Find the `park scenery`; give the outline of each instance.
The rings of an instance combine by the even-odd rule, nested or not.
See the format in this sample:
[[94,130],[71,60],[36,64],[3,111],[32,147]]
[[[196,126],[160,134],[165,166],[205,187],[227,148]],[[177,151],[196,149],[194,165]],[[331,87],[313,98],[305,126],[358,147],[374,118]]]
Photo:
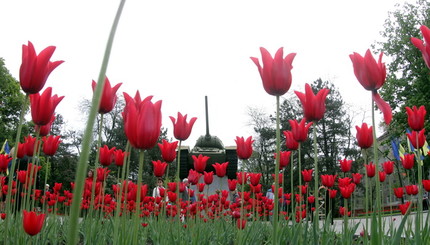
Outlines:
[[[22,59],[18,80],[11,77],[1,59],[1,125],[4,141],[0,157],[0,244],[430,244],[428,193],[430,189],[430,148],[425,137],[429,123],[426,111],[430,96],[430,29],[417,18],[411,28],[390,39],[378,51],[359,51],[348,54],[351,62],[351,71],[369,96],[359,100],[368,100],[370,119],[354,126],[343,109],[341,96],[333,84],[320,80],[304,84],[301,91],[290,91],[296,53],[284,54],[283,48],[271,51],[262,47],[246,61],[255,66],[255,76],[261,76],[261,96],[272,96],[276,106],[268,119],[254,111],[255,135],[233,136],[236,146],[224,147],[220,139],[206,132],[191,151],[184,143],[193,132],[193,126],[198,119],[181,112],[170,116],[170,122],[162,121],[162,101],[138,91],[118,93],[122,84],[109,80],[106,74],[109,56],[124,2],[122,0],[110,33],[99,77],[84,89],[92,89],[93,97],[87,101],[87,122],[82,136],[62,131],[62,116],[55,113],[57,105],[63,102],[63,97],[53,93],[54,88],[44,86],[52,72],[60,73],[62,61],[51,60],[56,46],[42,47],[30,41],[22,45]],[[385,66],[385,52],[398,58],[390,60],[396,65]],[[171,123],[175,129],[170,133],[162,126]],[[394,56],[392,47],[397,39],[398,55]],[[393,22],[391,28],[402,29]],[[411,63],[402,63],[402,57]],[[395,69],[402,66],[402,73]]]

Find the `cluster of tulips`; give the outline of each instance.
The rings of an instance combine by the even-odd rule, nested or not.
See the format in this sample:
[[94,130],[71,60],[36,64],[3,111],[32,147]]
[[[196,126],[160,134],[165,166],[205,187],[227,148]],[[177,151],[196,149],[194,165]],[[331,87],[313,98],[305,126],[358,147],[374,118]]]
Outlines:
[[[205,191],[205,187],[212,184],[214,175],[224,179],[228,162],[214,164],[215,172],[205,172],[208,156],[193,156],[194,168],[189,171],[188,181],[196,188],[189,188],[179,179],[180,155],[181,142],[188,139],[197,118],[193,117],[188,121],[187,116],[178,112],[178,117],[170,117],[174,127],[175,142],[159,141],[162,120],[161,111],[162,101],[152,102],[153,96],[141,97],[138,90],[134,97],[124,92],[125,104],[122,114],[125,134],[129,142],[125,150],[99,146],[95,170],[85,178],[83,174],[87,169],[85,156],[78,166],[76,180],[71,190],[62,190],[62,183],[54,183],[53,191],[36,189],[36,184],[41,167],[40,158],[41,151],[47,156],[54,155],[60,143],[60,136],[49,135],[50,128],[55,118],[55,108],[65,97],[53,95],[50,86],[41,92],[51,72],[64,61],[50,61],[55,49],[52,45],[37,54],[32,43],[28,42],[23,48],[19,79],[22,90],[26,95],[21,116],[21,121],[29,101],[31,110],[31,118],[35,125],[35,136],[25,137],[25,143],[19,143],[22,121],[18,124],[16,146],[10,155],[0,155],[1,190],[4,206],[1,218],[5,220],[3,226],[7,235],[10,228],[9,217],[16,214],[21,215],[24,231],[33,237],[42,230],[47,213],[56,213],[63,209],[66,216],[70,207],[70,233],[73,240],[77,221],[76,206],[80,214],[105,218],[129,217],[137,220],[146,228],[145,218],[155,217],[176,220],[181,223],[191,219],[199,218],[205,222],[216,219],[235,220],[238,228],[242,231],[247,227],[247,220],[257,221],[271,219],[273,223],[272,243],[277,244],[279,240],[278,224],[283,220],[294,220],[299,223],[306,219],[314,217],[318,220],[320,202],[319,193],[321,185],[327,190],[329,199],[334,199],[340,193],[345,202],[339,209],[340,215],[349,216],[351,212],[348,202],[364,175],[360,173],[350,173],[353,160],[343,159],[338,162],[344,177],[339,179],[337,175],[319,175],[316,133],[318,121],[325,116],[325,100],[330,91],[324,88],[314,94],[310,85],[306,83],[304,92],[294,91],[303,106],[303,119],[290,119],[291,131],[284,131],[285,144],[289,151],[280,151],[281,135],[279,124],[279,98],[290,89],[292,80],[291,71],[295,53],[288,54],[284,59],[282,47],[277,51],[274,57],[264,48],[260,48],[263,66],[256,57],[251,58],[258,68],[265,91],[277,99],[277,118],[275,164],[273,197],[264,195],[260,181],[261,173],[238,172],[235,179],[228,179],[229,190],[220,190],[210,195]],[[365,123],[357,127],[357,142],[366,154],[368,148],[378,148],[374,126],[374,103],[383,112],[385,124],[390,124],[392,117],[391,107],[377,93],[386,80],[386,70],[381,53],[377,62],[368,49],[363,58],[358,52],[350,55],[356,77],[362,86],[371,92],[373,127]],[[404,198],[404,190],[409,195],[418,195],[418,200],[422,199],[424,191],[430,191],[430,180],[423,179],[422,155],[426,154],[424,128],[426,109],[422,107],[406,108],[411,131],[406,136],[416,150],[400,157],[404,169],[412,169],[417,161],[418,176],[411,185],[392,189],[397,198]],[[163,178],[168,165],[176,161],[178,166],[175,180],[158,189],[157,196],[148,196],[148,186],[142,183],[142,169],[145,152],[158,144],[161,151],[161,160],[152,162],[155,177]],[[364,153],[366,189],[366,213],[369,213],[367,188],[374,185],[376,189],[375,205],[370,205],[374,212],[380,215],[381,207],[380,185],[393,171],[394,162],[388,161],[379,166],[377,153],[374,149],[374,161],[370,163]],[[121,83],[112,87],[109,80],[103,74],[102,78],[92,84],[97,110],[101,118],[113,109]],[[314,151],[314,168],[301,170],[300,145],[307,140],[310,127],[313,127]],[[426,42],[412,37],[412,43],[421,50],[426,64],[430,65],[430,30],[424,25],[421,29]],[[252,155],[252,138],[236,137],[238,159],[246,162]],[[291,178],[291,193],[283,193],[286,168],[289,164],[292,177],[293,167],[302,174],[298,186],[293,187]],[[139,151],[139,165],[136,183],[128,180],[129,154],[133,149]],[[110,187],[106,186],[106,179],[110,172],[109,167],[113,162],[122,170],[121,177],[117,177],[117,184]],[[405,215],[412,205],[409,201],[398,207]],[[23,157],[28,157],[27,170],[18,170],[17,166],[24,164]],[[418,217],[422,216],[422,201],[417,203]],[[417,229],[421,228],[422,218],[418,218]],[[296,151],[298,159],[291,161]]]

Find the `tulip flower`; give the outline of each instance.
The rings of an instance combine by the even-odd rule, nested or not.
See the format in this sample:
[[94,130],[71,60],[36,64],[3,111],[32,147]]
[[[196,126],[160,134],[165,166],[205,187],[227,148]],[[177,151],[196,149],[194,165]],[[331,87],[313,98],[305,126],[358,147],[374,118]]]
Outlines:
[[424,189],[428,192],[430,192],[430,180],[424,180],[426,179],[422,180],[422,184]]
[[305,182],[309,182],[313,179],[312,178],[313,169],[306,170],[306,169],[301,172],[302,174],[303,179]]
[[310,85],[306,83],[305,86],[305,93],[295,91],[295,93],[298,97],[302,104],[304,117],[309,121],[318,121],[322,119],[324,115],[326,108],[325,101],[328,94],[330,90],[325,88],[321,89],[315,96]]
[[[122,84],[123,83],[118,83],[113,87],[112,88],[109,80],[106,76],[105,78],[104,85],[101,100],[99,107],[99,113],[103,114],[108,113],[113,110],[114,107],[117,100],[117,96],[116,93],[119,88]],[[92,87],[94,93],[97,84],[93,79],[92,83]]]
[[237,146],[237,150],[236,148],[238,158],[241,159],[249,159],[251,156],[253,151],[252,146],[254,140],[252,140],[252,136],[249,136],[245,141],[244,137],[236,137],[235,141]]
[[337,176],[338,175],[320,175],[321,179],[322,185],[328,188],[330,188],[334,186],[335,180]]
[[[40,142],[38,142],[36,137],[33,137],[29,135],[30,136],[24,137],[24,145],[25,155],[31,157],[34,155],[34,151],[36,150],[36,152],[38,151],[40,144]],[[37,142],[37,146],[36,149],[35,149],[35,145]],[[19,151],[21,150],[20,148]]]
[[244,172],[236,172],[236,176],[237,178],[238,184],[242,185],[245,184],[248,178],[248,173]]
[[[279,173],[278,178],[279,185],[282,185],[284,177],[283,173]],[[275,177],[276,175],[275,174],[271,174],[273,179],[273,181],[275,181]],[[272,189],[274,189],[273,187]]]
[[353,178],[347,177],[343,177],[345,178],[338,178],[338,185],[339,187],[343,187],[347,186],[351,183],[352,179]]
[[201,174],[198,174],[200,173],[192,169],[191,170],[190,168],[189,173],[187,178],[189,183],[193,185],[196,185],[199,181]]
[[199,156],[192,155],[192,156],[194,167],[195,170],[200,173],[203,173],[206,168],[207,161],[211,158],[207,156],[203,156],[202,154],[199,154]]
[[[417,131],[412,131],[412,133],[406,133],[407,136],[413,147],[417,149],[421,148],[424,146],[426,139],[424,133],[425,133],[425,129],[421,129],[418,134]],[[418,138],[418,142],[417,141]],[[416,144],[418,143],[418,145]]]
[[128,94],[124,93],[126,100],[126,105],[123,112],[124,128],[126,136],[132,146],[138,149],[150,149],[157,143],[160,133],[162,119],[161,108],[162,101],[158,101],[155,103],[151,102],[152,97],[150,96],[141,101],[137,92],[135,99],[132,99]]
[[256,186],[259,184],[260,180],[260,179],[262,175],[261,173],[248,173],[249,178],[250,182],[251,185]]
[[238,230],[239,229],[245,229],[247,220],[246,219],[242,219],[238,218],[236,222]]
[[299,185],[298,187],[300,191],[301,194],[306,194],[307,192],[307,190],[308,186],[306,185]]
[[346,216],[351,216],[351,211],[350,211],[346,213],[347,209],[347,208],[340,206],[339,209],[339,214],[342,216],[348,215]]
[[352,173],[352,178],[354,183],[357,185],[360,183],[363,176],[362,174],[358,173]]
[[162,177],[164,174],[168,165],[168,164],[159,160],[155,161],[152,161],[153,167],[153,172],[156,177]]
[[28,45],[22,45],[22,62],[19,73],[21,87],[25,93],[30,94],[35,94],[39,92],[44,86],[48,77],[52,71],[64,61],[57,61],[51,62],[50,59],[54,52],[57,47],[51,46],[48,47],[43,50],[37,56],[33,45],[29,40]]
[[380,54],[378,62],[376,62],[369,49],[367,50],[364,57],[357,53],[351,54],[350,58],[353,64],[354,72],[357,79],[363,87],[367,90],[372,91],[372,95],[373,99],[378,107],[382,112],[384,116],[384,120],[387,125],[391,123],[392,117],[392,111],[388,103],[383,100],[377,92],[378,89],[385,83],[386,75],[386,68],[384,63],[382,63],[382,57],[383,53]]
[[31,236],[38,234],[41,230],[43,226],[45,218],[45,214],[41,214],[37,215],[34,211],[29,212],[25,210],[23,210],[23,227],[25,232]]
[[409,209],[411,202],[409,201],[403,204],[399,204],[399,208],[403,216],[404,215],[405,215]]
[[262,57],[263,67],[261,66],[258,58],[250,57],[257,67],[261,77],[265,91],[269,94],[275,96],[279,96],[283,95],[290,89],[292,81],[291,69],[293,68],[292,63],[296,53],[292,53],[288,54],[284,59],[283,56],[283,48],[279,48],[273,59],[271,55],[265,48],[261,47],[260,50]]
[[42,149],[45,155],[49,156],[53,156],[56,152],[58,148],[60,143],[62,142],[60,139],[61,136],[55,136],[51,135],[48,137],[44,136],[42,139],[43,143],[43,147]]
[[51,97],[52,92],[52,88],[48,87],[41,95],[38,93],[32,94],[30,95],[31,113],[32,119],[35,124],[41,126],[48,124],[51,120],[55,110],[57,106],[61,101],[65,97],[63,96],[59,97],[55,95]]
[[427,26],[423,25],[421,25],[420,29],[424,39],[424,41],[420,39],[413,37],[411,39],[412,44],[420,50],[422,54],[422,56],[428,68],[430,68],[430,48],[428,45],[428,44],[430,41],[430,30]]
[[173,203],[176,202],[177,196],[178,195],[174,192],[168,191],[167,193],[169,201]]
[[204,188],[206,184],[204,183],[197,183],[197,188],[199,192],[203,192],[204,190]]
[[309,196],[307,199],[308,203],[313,204],[315,201],[315,197],[313,196]]
[[352,160],[342,159],[343,160],[339,160],[341,171],[345,173],[351,171],[352,165]]
[[352,194],[355,189],[356,185],[354,183],[350,183],[349,185],[343,187],[339,187],[339,189],[343,198],[347,199],[351,197]]
[[[288,165],[290,161],[291,151],[281,151],[280,153],[281,159],[280,157],[279,170],[280,170],[284,168]],[[275,152],[274,155],[275,160],[277,155]]]
[[39,132],[39,136],[44,137],[42,136],[46,136],[50,133],[52,124],[54,123],[56,117],[54,116],[56,115],[52,115],[50,122],[47,124],[42,126],[36,125],[35,126],[35,132]]
[[177,184],[176,182],[169,182],[168,184],[168,188],[170,192],[176,192]]
[[404,188],[402,187],[398,187],[400,188],[393,188],[394,193],[397,198],[402,198],[404,194]]
[[371,147],[373,143],[373,131],[372,133],[373,128],[372,126],[368,127],[369,126],[365,123],[363,123],[361,128],[357,126],[356,125],[357,135],[356,133],[357,142],[358,146],[362,148],[362,149],[366,149]]
[[126,156],[129,155],[129,152],[123,152],[122,150],[118,149],[114,151],[114,155],[115,165],[119,167],[122,167],[124,165],[124,161]]
[[99,149],[99,160],[101,164],[101,165],[105,166],[109,166],[114,160],[114,152],[116,149],[116,147],[112,147],[110,150],[109,147],[106,145],[105,145]]
[[386,178],[386,172],[382,171],[380,171],[378,172],[379,176],[379,180],[380,182],[384,182]]
[[162,144],[158,143],[159,149],[160,147],[161,155],[162,157],[165,162],[169,163],[173,162],[176,158],[176,150],[178,143],[178,141],[175,141],[170,143],[164,139],[162,140]]
[[405,169],[412,169],[414,166],[414,159],[415,155],[413,154],[404,154],[404,156],[400,158],[402,159],[401,160],[402,164]]
[[372,163],[368,163],[370,164],[365,164],[367,177],[371,177],[370,178],[375,176],[376,173],[375,172],[376,165]]
[[295,140],[291,131],[285,130],[283,133],[286,139],[285,140],[285,144],[287,148],[287,149],[292,150],[297,150],[298,148],[298,142]]
[[417,195],[419,191],[418,188],[418,186],[416,185],[407,185],[406,187],[405,185],[406,193],[406,194],[411,195]]
[[[1,154],[0,157],[0,172],[2,172],[6,173],[8,168],[8,166],[12,159],[12,157],[7,154]],[[4,185],[3,183],[2,185]]]
[[225,176],[226,174],[226,170],[229,163],[230,162],[225,162],[221,164],[217,163],[211,165],[215,168],[216,175],[221,178]]
[[333,189],[328,189],[329,193],[329,198],[332,199],[336,198],[337,192],[337,190]]
[[235,191],[237,186],[237,180],[235,179],[228,179],[228,187],[230,191]]
[[178,140],[185,141],[190,136],[192,128],[194,124],[197,119],[196,117],[191,118],[191,119],[188,124],[187,119],[187,115],[183,116],[182,114],[178,112],[178,114],[177,121],[174,117],[170,116],[171,121],[173,122],[174,130],[174,137]]
[[382,166],[383,169],[387,175],[389,175],[393,173],[394,171],[394,162],[392,161],[387,161],[383,163]]
[[418,110],[416,106],[413,106],[413,108],[407,107],[405,108],[408,116],[408,124],[410,128],[414,131],[419,131],[423,129],[424,127],[424,122],[426,114],[426,110],[424,106],[420,106]]
[[253,186],[255,185],[250,185],[251,192],[254,193],[261,193],[262,189],[262,185],[260,184],[256,184],[258,185]]
[[206,185],[210,185],[213,181],[213,173],[214,175],[213,171],[208,172],[204,171],[204,181]]
[[97,182],[104,182],[108,175],[110,171],[106,168],[97,168]]
[[292,133],[294,138],[297,142],[304,142],[307,138],[309,129],[313,122],[306,124],[306,118],[303,118],[300,122],[299,124],[297,120],[289,120],[289,121],[291,128]]

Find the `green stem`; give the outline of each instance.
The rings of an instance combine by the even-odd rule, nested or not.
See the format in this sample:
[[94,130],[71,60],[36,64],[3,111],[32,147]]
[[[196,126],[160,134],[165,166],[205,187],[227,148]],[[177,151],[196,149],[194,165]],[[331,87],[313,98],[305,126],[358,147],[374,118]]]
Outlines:
[[[45,174],[45,178],[43,188],[44,188],[43,195],[46,196],[46,186],[49,172],[50,166],[50,161],[49,163],[50,158],[48,156],[47,160]],[[42,205],[42,209],[44,213],[45,212],[45,208],[46,200],[45,200]]]
[[134,227],[133,238],[133,243],[131,244],[138,244],[137,240],[139,228],[140,226],[139,222],[140,218],[140,213],[141,199],[142,199],[141,195],[142,175],[143,171],[144,155],[144,150],[140,149],[142,150],[139,150],[139,167],[138,171],[137,190],[136,205],[136,209],[134,217],[134,224],[133,229]]
[[273,231],[272,244],[278,244],[278,225],[279,205],[278,196],[279,182],[278,180],[279,176],[280,154],[280,100],[280,96],[276,96],[276,154],[275,177],[274,202],[275,200],[273,219],[274,217],[273,224]]
[[70,220],[68,234],[68,244],[77,244],[78,234],[78,223],[80,208],[82,200],[82,196],[84,185],[85,173],[87,169],[87,164],[91,147],[92,135],[92,131],[98,111],[104,85],[105,76],[115,34],[124,4],[125,4],[125,0],[121,0],[111,30],[108,40],[102,64],[96,88],[94,92],[92,101],[91,108],[83,138],[82,149],[77,168],[75,182],[75,186],[71,208]]
[[[313,137],[314,157],[314,187],[315,207],[315,213],[314,217],[316,218],[314,221],[314,230],[317,231],[319,227],[319,176],[318,159],[317,138],[317,125],[315,121],[313,124]],[[318,232],[313,233],[317,236],[318,236]],[[318,237],[315,237],[316,240],[318,240]]]
[[422,180],[422,170],[423,162],[421,158],[421,152],[420,148],[418,148],[419,144],[418,133],[416,135],[416,143],[417,147],[416,152],[418,175],[418,191],[419,189],[418,196],[418,211],[415,218],[416,224],[415,222],[416,234],[416,240],[417,244],[421,244],[421,232],[423,216],[423,201]]
[[378,175],[379,171],[378,144],[378,140],[376,136],[376,132],[375,113],[375,104],[373,100],[373,95],[371,94],[372,119],[372,123],[373,145],[374,159],[373,163],[375,164],[376,181],[375,179],[376,185],[376,209],[373,210],[378,212],[378,228],[379,226],[378,234],[379,242],[382,242],[382,236],[383,234],[382,225],[381,206],[382,208],[381,199],[380,187],[379,174]]
[[291,199],[290,205],[291,207],[290,220],[293,220],[294,216],[294,211],[295,203],[294,205],[295,200],[294,187],[294,183],[293,178],[294,180],[293,171],[293,164],[294,164],[293,160],[293,156],[294,152],[291,153],[290,166],[290,194],[291,192],[290,201]]

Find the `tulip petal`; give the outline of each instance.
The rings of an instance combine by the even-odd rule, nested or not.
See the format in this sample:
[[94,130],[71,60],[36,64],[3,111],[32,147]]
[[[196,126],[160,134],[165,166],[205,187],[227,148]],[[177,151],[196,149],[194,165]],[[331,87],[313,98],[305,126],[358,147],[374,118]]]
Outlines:
[[390,106],[387,102],[383,100],[377,92],[373,92],[373,99],[375,102],[377,106],[382,112],[384,116],[384,120],[387,125],[389,125],[392,119],[392,111]]

